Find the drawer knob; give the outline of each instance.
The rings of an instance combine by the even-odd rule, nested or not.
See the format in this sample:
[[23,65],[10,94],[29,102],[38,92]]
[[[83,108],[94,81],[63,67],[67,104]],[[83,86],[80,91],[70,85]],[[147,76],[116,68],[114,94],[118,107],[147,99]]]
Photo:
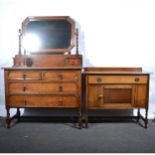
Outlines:
[[63,75],[61,74],[57,75],[59,76],[60,80],[63,80]]
[[60,105],[63,105],[63,101],[58,101],[59,106]]
[[75,78],[75,81],[78,81],[78,76],[75,76],[74,80]]
[[99,77],[95,80],[98,82],[101,82],[102,80],[103,79]]
[[137,77],[135,78],[135,82],[139,82],[140,79]]
[[99,101],[101,99],[103,99],[103,95],[99,95],[98,97]]
[[26,74],[23,74],[23,78],[25,81],[26,77]]
[[41,76],[43,76],[41,71],[39,74],[39,80],[42,80],[43,77]]
[[62,92],[63,91],[63,87],[61,86],[59,86],[59,91]]
[[24,85],[23,89],[24,93],[26,91],[26,87]]
[[42,72],[42,76],[44,79],[45,75],[45,72]]
[[27,103],[27,102],[25,99],[24,101],[25,107]]

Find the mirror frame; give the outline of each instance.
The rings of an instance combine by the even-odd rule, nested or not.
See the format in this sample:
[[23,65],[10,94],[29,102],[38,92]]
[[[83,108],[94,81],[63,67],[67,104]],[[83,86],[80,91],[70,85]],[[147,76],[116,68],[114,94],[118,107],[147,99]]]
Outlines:
[[48,20],[46,21],[50,20],[48,21],[53,20],[64,20],[68,21],[71,25],[71,37],[70,46],[66,48],[40,48],[39,50],[35,51],[29,51],[25,49],[24,48],[25,52],[36,53],[47,53],[45,52],[62,53],[69,52],[74,48],[75,44],[75,39],[76,29],[74,20],[72,19],[68,16],[29,16],[31,17],[27,17],[22,23],[22,36],[23,38],[26,33],[26,31],[28,23],[30,23],[32,21],[43,21]]

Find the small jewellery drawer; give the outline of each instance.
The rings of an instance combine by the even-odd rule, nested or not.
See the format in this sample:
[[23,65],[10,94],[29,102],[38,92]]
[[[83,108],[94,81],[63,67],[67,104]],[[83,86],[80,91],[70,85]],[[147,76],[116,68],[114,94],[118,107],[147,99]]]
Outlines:
[[130,84],[128,83],[133,84],[131,83],[135,84],[139,84],[137,83],[142,84],[146,84],[147,82],[147,76],[134,76],[136,75],[132,76],[117,75],[113,76],[115,75],[112,76],[108,75],[103,76],[105,75],[100,75],[96,76],[88,76],[88,83],[96,84],[101,83],[108,83],[106,84],[111,83],[121,83]]
[[71,108],[78,107],[77,98],[74,96],[52,96],[44,95],[46,96],[34,95],[13,95],[9,97],[9,103],[8,101],[9,106],[14,107],[19,107],[17,106],[22,107],[67,107]]
[[8,76],[9,80],[40,80],[41,78],[41,72],[33,71],[12,71],[8,73],[10,74]]
[[45,83],[30,82],[26,83],[28,82],[23,83],[17,82],[11,82],[9,85],[9,93],[13,94],[14,93],[44,93],[61,92],[75,92],[77,91],[76,84],[74,83],[49,83],[43,82]]
[[76,73],[77,72],[65,72],[67,71],[63,72],[64,71],[60,72],[57,72],[49,71],[47,72],[43,72],[43,79],[46,80],[61,81],[71,81],[69,80],[73,81],[77,81],[79,78],[79,76],[77,75],[81,75]]

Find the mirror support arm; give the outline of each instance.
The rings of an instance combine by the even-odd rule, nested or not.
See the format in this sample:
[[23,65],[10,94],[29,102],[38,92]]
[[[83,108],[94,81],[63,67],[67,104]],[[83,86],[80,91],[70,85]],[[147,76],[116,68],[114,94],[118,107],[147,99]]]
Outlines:
[[21,41],[22,33],[20,28],[18,32],[19,32],[19,37],[18,35],[19,39],[18,41],[19,43],[19,48],[18,55],[22,55],[21,50]]
[[79,41],[78,38],[79,40],[78,36],[79,38],[78,34],[79,36],[78,27],[76,30],[76,53],[78,56],[79,52]]

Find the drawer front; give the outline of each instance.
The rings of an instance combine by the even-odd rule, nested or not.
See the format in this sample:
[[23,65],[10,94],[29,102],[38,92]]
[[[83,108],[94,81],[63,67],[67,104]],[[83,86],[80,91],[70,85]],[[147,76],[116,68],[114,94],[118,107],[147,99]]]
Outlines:
[[23,96],[18,96],[20,95],[16,96],[12,96],[8,97],[8,103],[7,104],[11,107],[25,107],[26,102],[25,101],[25,97]]
[[108,83],[114,84],[118,83],[119,85],[119,83],[132,84],[146,84],[147,82],[147,76],[89,76],[88,79],[88,83],[93,84],[101,84],[99,83],[107,84],[105,83],[110,84]]
[[10,102],[8,103],[10,107],[60,107],[73,108],[78,107],[77,98],[74,96],[41,96],[19,95],[21,96],[17,95],[13,95],[15,96],[10,96],[8,101]]
[[79,75],[81,74],[77,74],[79,73],[72,71],[74,72],[54,72],[50,71],[52,72],[48,71],[50,72],[44,72],[43,75],[43,79],[46,80],[61,81],[75,81],[79,80]]
[[8,79],[11,80],[40,80],[41,78],[41,72],[33,71],[11,71],[10,73],[9,71]]
[[14,93],[42,93],[63,92],[61,93],[66,92],[75,92],[77,91],[76,84],[74,83],[29,83],[31,82],[27,83],[19,83],[19,82],[17,83],[13,82],[15,83],[10,83],[9,86],[9,93],[13,94]]

